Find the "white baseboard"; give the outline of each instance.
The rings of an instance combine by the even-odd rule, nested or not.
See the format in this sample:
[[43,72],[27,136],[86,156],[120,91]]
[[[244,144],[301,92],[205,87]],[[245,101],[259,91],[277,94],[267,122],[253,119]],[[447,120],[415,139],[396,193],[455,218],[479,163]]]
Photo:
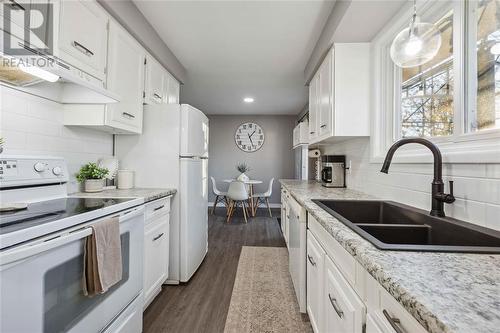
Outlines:
[[[281,208],[281,204],[277,203],[270,203],[270,208]],[[225,205],[221,202],[220,201],[217,205],[217,207],[225,207]],[[209,202],[208,205],[208,207],[213,207],[214,202]],[[259,205],[260,208],[266,206],[263,206]]]

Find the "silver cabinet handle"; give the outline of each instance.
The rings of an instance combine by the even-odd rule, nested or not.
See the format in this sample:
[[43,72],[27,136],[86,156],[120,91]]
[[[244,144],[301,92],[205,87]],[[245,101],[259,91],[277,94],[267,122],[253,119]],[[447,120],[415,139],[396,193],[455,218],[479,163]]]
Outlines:
[[155,241],[161,238],[162,236],[163,238],[164,233],[160,233],[160,234],[153,238],[153,241]]
[[313,131],[311,132],[310,133],[310,134],[314,134],[316,132]]
[[135,118],[135,115],[125,112],[122,112],[122,115],[129,118]]
[[406,333],[406,331],[399,325],[401,325],[401,321],[398,319],[400,318],[392,317],[385,309],[382,311],[384,315],[393,329],[397,332],[395,333]]
[[325,125],[321,125],[320,128],[325,128],[326,127],[326,123]]
[[331,294],[328,294],[329,299],[332,306],[336,312],[340,319],[341,317],[341,320],[344,316],[344,313],[340,308],[338,304],[336,299],[331,296]]
[[308,259],[312,266],[316,266],[316,264],[313,259],[310,255],[307,255]]
[[154,208],[153,212],[154,211],[157,211],[165,207],[165,205],[161,205],[161,206]]
[[158,99],[162,99],[162,96],[156,93],[154,93],[153,96]]
[[94,54],[91,50],[87,48],[83,45],[80,43],[76,41],[73,41],[72,44],[75,48],[83,53],[89,57],[94,55]]

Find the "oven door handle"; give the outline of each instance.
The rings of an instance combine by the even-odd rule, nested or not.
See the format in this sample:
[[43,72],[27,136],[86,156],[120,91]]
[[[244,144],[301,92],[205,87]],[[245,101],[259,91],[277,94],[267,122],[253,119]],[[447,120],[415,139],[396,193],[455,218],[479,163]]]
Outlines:
[[86,237],[92,234],[92,230],[90,227],[86,227],[83,229],[79,229],[69,233],[70,234],[64,234],[55,238],[50,238],[44,241],[31,245],[23,246],[21,247],[0,255],[0,267],[17,261],[22,260],[41,253],[64,245],[78,240]]

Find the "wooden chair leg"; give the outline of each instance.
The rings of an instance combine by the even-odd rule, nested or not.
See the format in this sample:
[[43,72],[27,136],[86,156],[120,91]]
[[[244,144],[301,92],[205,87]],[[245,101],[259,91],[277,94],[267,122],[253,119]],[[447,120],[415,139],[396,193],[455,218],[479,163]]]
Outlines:
[[219,196],[216,196],[212,210],[211,214],[213,215],[217,204],[218,202]]
[[231,218],[233,208],[234,204],[235,203],[231,200],[228,207],[227,214],[227,221],[225,222],[229,223]]
[[240,202],[242,203],[242,208],[245,221],[245,223],[248,223],[247,218],[246,208],[245,205],[244,201]]
[[255,215],[257,211],[260,198],[256,198],[255,203],[254,201],[254,206],[252,208],[254,216],[255,216]]
[[266,203],[269,213],[269,214],[272,219],[272,215],[269,203],[269,198],[266,197],[265,199]]

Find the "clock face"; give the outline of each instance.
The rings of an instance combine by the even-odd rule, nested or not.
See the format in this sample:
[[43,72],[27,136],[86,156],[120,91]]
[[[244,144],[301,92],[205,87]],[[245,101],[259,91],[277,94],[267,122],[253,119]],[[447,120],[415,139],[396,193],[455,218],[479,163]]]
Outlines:
[[235,142],[238,147],[242,150],[246,152],[254,152],[258,150],[263,146],[265,138],[263,129],[258,125],[251,122],[241,124],[236,130],[235,135]]

